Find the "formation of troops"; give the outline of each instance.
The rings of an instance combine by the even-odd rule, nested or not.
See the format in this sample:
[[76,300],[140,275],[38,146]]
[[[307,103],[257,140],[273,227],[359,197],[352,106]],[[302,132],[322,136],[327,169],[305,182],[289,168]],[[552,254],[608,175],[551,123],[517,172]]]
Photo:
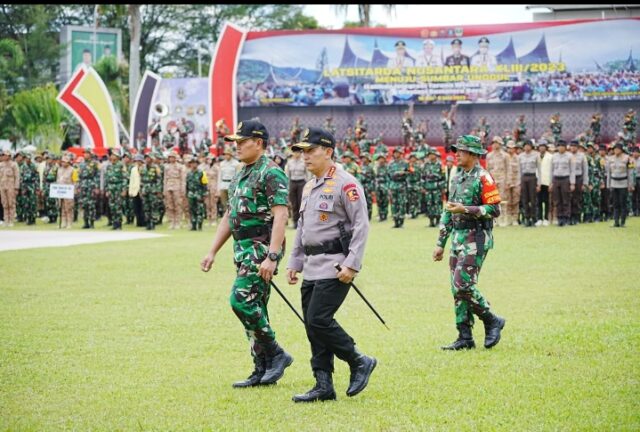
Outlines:
[[[144,226],[149,230],[166,221],[170,229],[179,229],[186,223],[193,230],[201,230],[205,221],[214,226],[228,203],[227,191],[233,177],[243,166],[235,157],[235,147],[222,139],[230,131],[222,119],[216,123],[218,139],[215,145],[206,135],[199,145],[167,147],[159,144],[163,138],[157,125],[152,125],[152,145],[147,147],[143,138],[137,139],[136,148],[111,150],[107,160],[100,160],[88,149],[81,159],[70,153],[60,156],[49,153],[4,152],[0,166],[0,187],[3,226],[13,226],[16,221],[32,226],[39,217],[46,222],[70,228],[82,209],[83,228],[93,229],[95,221],[105,216],[113,230],[121,229],[123,223]],[[614,141],[606,145],[600,137],[602,114],[593,113],[586,131],[568,142],[562,139],[562,121],[559,112],[550,117],[548,130],[537,140],[529,137],[525,115],[517,116],[512,130],[492,135],[490,126],[484,116],[470,134],[478,137],[488,153],[481,161],[495,179],[502,197],[502,210],[495,226],[521,225],[525,226],[572,225],[579,223],[614,220],[614,226],[624,226],[626,217],[640,214],[640,163],[636,135],[636,111],[629,110]],[[441,152],[427,144],[428,121],[424,119],[415,127],[412,104],[403,116],[401,125],[404,144],[391,149],[385,144],[382,134],[372,139],[367,134],[368,124],[361,114],[335,146],[337,161],[362,184],[370,220],[374,201],[378,208],[378,221],[387,221],[390,212],[395,227],[402,227],[406,217],[427,216],[430,228],[439,225],[442,210],[458,168],[454,156],[446,153],[443,165]],[[265,153],[283,167],[292,180],[288,211],[296,226],[302,186],[309,176],[290,144],[298,142],[304,127],[296,116],[289,132],[281,131],[280,139],[270,138]],[[51,183],[72,184],[76,186],[75,200],[60,200],[49,197]],[[444,112],[441,120],[446,145],[452,144],[456,104]],[[336,128],[330,115],[322,127],[335,136]]]

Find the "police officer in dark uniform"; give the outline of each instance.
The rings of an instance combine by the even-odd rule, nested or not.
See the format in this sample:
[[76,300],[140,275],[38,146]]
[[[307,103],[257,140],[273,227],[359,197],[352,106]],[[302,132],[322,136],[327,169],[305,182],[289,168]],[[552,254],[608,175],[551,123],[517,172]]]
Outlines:
[[462,40],[455,38],[451,43],[453,54],[447,57],[445,61],[445,66],[454,66],[459,65],[466,66],[470,66],[470,61],[469,57],[461,53]]
[[[287,268],[287,278],[290,285],[298,282],[297,272],[303,271],[301,291],[302,305],[306,330],[312,353],[311,364],[317,383],[309,392],[292,397],[295,402],[308,402],[337,399],[332,379],[334,355],[350,365],[351,375],[347,396],[355,396],[367,386],[369,378],[377,363],[377,359],[362,354],[356,349],[354,341],[333,317],[348,294],[351,282],[361,268],[369,226],[366,203],[363,188],[353,176],[334,163],[335,140],[332,134],[320,128],[310,128],[305,131],[302,142],[292,145],[303,150],[305,163],[314,176],[304,187],[296,237]],[[334,264],[339,263],[342,269],[337,273]]]

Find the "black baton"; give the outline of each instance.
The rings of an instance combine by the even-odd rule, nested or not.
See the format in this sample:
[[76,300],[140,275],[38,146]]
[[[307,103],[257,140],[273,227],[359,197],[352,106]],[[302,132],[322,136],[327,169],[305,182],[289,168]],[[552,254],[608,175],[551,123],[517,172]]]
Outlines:
[[291,309],[304,325],[305,324],[303,319],[292,305],[271,279],[270,283],[271,285],[283,299]]
[[[375,309],[369,302],[362,293],[355,285],[352,281],[350,284],[361,298],[362,298],[367,305],[373,312],[385,327],[389,330],[390,330],[383,319]],[[334,266],[338,271],[342,270],[340,265],[337,262]]]

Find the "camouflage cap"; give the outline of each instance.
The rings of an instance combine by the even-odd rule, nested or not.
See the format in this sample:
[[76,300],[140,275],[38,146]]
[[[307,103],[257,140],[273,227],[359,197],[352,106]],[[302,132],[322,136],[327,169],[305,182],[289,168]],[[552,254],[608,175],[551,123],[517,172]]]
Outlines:
[[360,155],[361,160],[362,159],[368,159],[370,162],[372,159],[371,154],[367,152],[366,152]]
[[480,138],[472,135],[464,135],[459,137],[455,144],[451,146],[452,151],[456,152],[460,150],[480,155],[485,154],[486,152],[481,143]]
[[376,160],[382,159],[381,158],[386,160],[386,156],[382,153],[376,153],[378,154],[374,154],[373,158]]
[[350,151],[346,151],[342,156],[343,157],[347,157],[353,159],[351,160],[355,159],[355,155]]

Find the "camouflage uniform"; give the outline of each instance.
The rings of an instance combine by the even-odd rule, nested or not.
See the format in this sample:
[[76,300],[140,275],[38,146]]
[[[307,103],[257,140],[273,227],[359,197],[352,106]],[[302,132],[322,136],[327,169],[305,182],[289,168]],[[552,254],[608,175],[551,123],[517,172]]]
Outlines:
[[83,212],[85,227],[93,227],[96,216],[96,197],[94,193],[95,190],[99,189],[100,173],[100,169],[97,162],[94,160],[87,160],[81,164],[78,171],[79,174],[80,202]]
[[109,206],[113,228],[114,229],[121,229],[122,225],[123,209],[123,192],[128,191],[128,186],[129,176],[127,172],[127,169],[122,162],[118,160],[107,167],[105,178],[105,186],[106,190],[109,194]]
[[[375,187],[376,199],[378,210],[379,220],[382,221],[386,220],[388,216],[389,192],[389,186],[390,180],[388,171],[388,167],[385,163],[384,165],[377,165],[375,172]],[[375,157],[377,160],[381,158],[386,160],[386,153],[384,154],[380,154]]]
[[270,209],[275,206],[288,206],[288,180],[285,174],[275,163],[263,155],[254,164],[244,167],[234,178],[229,187],[229,201],[228,206],[230,230],[239,234],[250,229],[256,230],[262,228],[259,234],[234,241],[234,259],[237,269],[237,277],[233,286],[230,299],[231,307],[245,328],[254,356],[263,354],[267,345],[275,340],[275,334],[270,325],[267,308],[270,294],[270,285],[258,275],[259,266],[269,253],[270,231],[273,217]]
[[[477,163],[469,172],[461,169],[453,181],[450,202],[460,203],[465,206],[465,213],[453,214],[445,209],[442,214],[437,247],[444,248],[448,238],[452,238],[449,263],[450,269],[451,292],[454,298],[456,323],[457,328],[472,328],[474,323],[474,313],[484,321],[486,327],[488,320],[492,322],[494,316],[489,313],[490,305],[477,287],[478,277],[483,263],[489,250],[493,247],[492,226],[492,219],[498,216],[500,211],[500,196],[496,184],[490,174]],[[482,145],[477,137],[464,136],[476,139],[473,147],[456,144],[457,149],[471,151],[481,154]]]
[[437,223],[442,211],[442,191],[445,187],[445,176],[440,161],[437,160],[433,162],[429,160],[425,162],[423,169],[423,175],[424,187],[426,191],[426,205],[427,215],[430,220],[430,226],[436,226]]
[[141,193],[143,205],[144,218],[147,223],[147,229],[154,229],[156,224],[160,223],[160,214],[161,210],[163,185],[161,168],[155,164],[145,164],[140,170],[140,175]]
[[[123,199],[123,214],[126,219],[126,224],[132,224],[134,220],[135,216],[132,197],[130,197],[128,193]],[[128,180],[131,176],[131,172],[133,167],[133,163],[122,163],[126,166],[127,178]]]
[[[408,185],[407,213],[410,214],[412,219],[416,218],[420,212],[421,192],[421,177],[422,167],[417,161],[408,163],[407,185]],[[411,156],[415,157],[415,153]]]
[[23,198],[22,220],[26,222],[29,226],[34,224],[37,216],[37,210],[36,206],[37,202],[37,192],[39,189],[39,175],[36,166],[32,163],[30,159],[27,158],[20,169],[20,174],[21,178],[20,183],[20,193]]
[[49,219],[49,223],[56,223],[58,216],[58,200],[55,198],[50,198],[50,185],[56,182],[57,176],[58,165],[53,162],[45,168],[44,177],[44,190],[45,204],[47,215]]
[[395,227],[400,227],[403,225],[404,221],[407,197],[407,182],[406,177],[408,173],[408,166],[407,162],[401,159],[394,160],[389,164],[388,171],[391,180],[390,185],[392,204],[392,214],[395,223]]
[[[186,187],[187,197],[189,204],[189,208],[190,218],[192,226],[192,230],[202,230],[202,224],[205,217],[205,208],[204,199],[208,192],[208,180],[206,174],[201,170],[196,168],[195,170],[189,170],[186,177]],[[192,160],[189,164],[195,164],[198,160]]]
[[[363,188],[367,206],[368,214],[368,219],[371,220],[372,212],[372,208],[373,202],[372,198],[375,188],[376,175],[373,168],[371,164],[362,164],[360,175],[360,181]],[[370,157],[367,152],[366,156],[370,162]]]
[[550,126],[554,139],[554,143],[556,143],[557,144],[559,139],[561,139],[562,129],[562,123],[559,119],[556,121],[552,122]]
[[587,154],[584,154],[587,160],[588,170],[588,178],[589,176],[588,185],[583,190],[583,222],[593,222],[597,214],[597,206],[600,201],[594,201],[594,196],[593,192],[597,190],[599,191],[600,180],[598,176],[599,174],[596,170],[596,162],[594,158]]

